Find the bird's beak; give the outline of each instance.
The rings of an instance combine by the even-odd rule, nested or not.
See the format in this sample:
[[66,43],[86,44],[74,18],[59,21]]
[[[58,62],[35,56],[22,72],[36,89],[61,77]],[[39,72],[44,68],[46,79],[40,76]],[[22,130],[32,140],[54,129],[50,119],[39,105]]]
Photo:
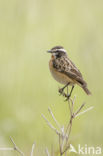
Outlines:
[[54,52],[51,50],[46,51],[49,53],[50,53]]

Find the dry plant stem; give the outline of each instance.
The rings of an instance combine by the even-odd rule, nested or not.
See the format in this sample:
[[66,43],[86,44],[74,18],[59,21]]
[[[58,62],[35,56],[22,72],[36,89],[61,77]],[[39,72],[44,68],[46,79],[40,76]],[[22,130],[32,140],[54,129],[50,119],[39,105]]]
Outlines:
[[67,151],[70,147],[70,146],[69,144],[62,153],[62,156],[65,152],[67,155]]
[[[72,125],[73,120],[75,117],[81,110],[84,106],[86,104],[82,104],[78,110],[77,109],[76,113],[73,113],[73,109],[75,109],[73,107],[74,105],[72,101],[72,106],[71,111],[72,109],[71,114],[70,121],[67,127],[66,132],[67,136],[66,141],[65,147],[66,145],[67,147],[67,145],[71,131]],[[68,133],[69,134],[67,134],[67,133]]]
[[[69,138],[71,132],[72,126],[72,119],[74,118],[71,117],[68,127],[66,134],[67,135],[66,140],[65,147],[67,146]],[[67,133],[68,133],[69,134],[67,134]],[[65,151],[65,150],[64,149],[64,151]]]
[[[71,98],[70,101],[68,100],[68,104],[69,104],[69,110],[70,110],[70,121],[69,121],[69,124],[67,125],[66,132],[65,132],[65,138],[64,138],[64,141],[66,139],[66,143],[65,143],[65,146],[66,148],[64,149],[63,153],[67,153],[67,151],[69,147],[69,145],[67,145],[71,131],[71,128],[72,128],[72,120],[73,120],[73,106],[74,106],[75,96],[73,100]],[[70,102],[71,101],[71,103]],[[71,105],[72,104],[72,105]],[[64,143],[64,142],[63,143]]]
[[49,156],[50,156],[48,149],[47,147],[45,150],[46,155]]
[[42,116],[50,128],[54,130],[58,136],[60,133],[50,122],[49,122],[43,114],[42,115]]
[[[67,144],[71,130],[71,127],[72,127],[72,119],[73,119],[73,107],[74,107],[75,96],[73,100],[70,99],[70,101],[68,100],[68,104],[69,104],[69,110],[70,110],[70,120],[69,120],[69,124],[67,125],[66,131],[65,131],[65,137],[64,137],[64,140],[66,138],[66,144]],[[72,103],[72,106],[71,106],[71,103]],[[68,132],[68,131],[70,131]],[[66,136],[68,136],[66,137]],[[68,133],[68,134],[67,134]]]
[[62,155],[62,151],[61,142],[61,135],[59,133],[59,145],[60,155]]
[[[73,109],[75,98],[75,96],[73,100],[71,99],[72,98],[68,99],[69,108],[70,112],[70,119],[69,124],[68,124],[66,129],[65,134],[62,140],[62,150],[64,146],[64,144],[65,140],[66,141],[65,146],[66,146],[68,141],[71,130],[72,125],[73,113]],[[67,88],[67,96],[68,94],[68,86]],[[72,105],[71,107],[71,103],[72,101]],[[69,132],[68,133],[68,131],[69,131]],[[65,153],[66,153],[66,152],[65,151]]]
[[1,151],[14,151],[14,148],[5,147],[1,147],[0,150]]
[[18,152],[21,156],[24,156],[24,154],[16,145],[13,139],[10,137],[11,142],[13,143],[14,147],[13,149]]
[[[73,99],[69,98],[68,100],[68,104],[70,113],[70,117],[69,122],[65,130],[64,127],[65,126],[60,126],[60,125],[56,119],[50,108],[48,108],[48,110],[53,120],[56,124],[57,128],[58,126],[59,131],[47,120],[49,119],[45,119],[47,118],[42,114],[42,116],[50,128],[54,131],[55,131],[59,138],[59,150],[60,156],[64,155],[65,153],[65,156],[67,156],[67,152],[70,147],[70,143],[69,143],[71,131],[72,127],[73,119],[80,115],[81,115],[86,112],[92,109],[94,107],[91,107],[87,109],[82,112],[80,112],[85,105],[85,103],[83,103],[75,112],[74,109],[74,105],[76,97],[75,98],[75,95]],[[67,89],[67,94],[63,92],[62,95],[66,97],[68,97],[68,86]],[[49,152],[47,151],[49,150],[45,150],[48,152],[46,152],[47,156],[50,156]]]
[[10,139],[14,147],[10,148],[0,148],[0,151],[16,151],[22,156],[24,156],[24,154],[17,146],[12,138],[10,136]]
[[35,143],[34,142],[32,146],[31,155],[29,156],[33,156],[34,151],[35,147]]
[[83,111],[79,113],[75,116],[75,118],[87,112],[88,111],[92,110],[94,107],[92,106]]
[[51,152],[51,156],[54,156],[54,148],[52,144]]
[[[65,150],[64,149],[63,154],[64,152],[65,151],[65,154],[68,149],[67,146],[68,146],[68,142],[71,131],[72,126],[72,122],[75,117],[81,110],[84,106],[86,104],[82,104],[78,110],[77,109],[76,113],[72,112],[74,111],[74,108],[75,96],[73,100],[71,99],[68,100],[69,107],[70,113],[70,120],[65,133],[65,137],[63,139],[62,146],[66,148],[65,149]],[[65,146],[64,146],[64,142],[66,138],[66,141]],[[68,87],[67,89],[67,96],[68,94]],[[66,137],[66,136],[67,136],[68,137]]]
[[80,112],[83,107],[84,107],[85,103],[83,103],[78,110],[74,113],[74,117]]
[[65,156],[67,156],[67,150],[65,153]]
[[[10,148],[0,148],[0,151],[16,151],[22,156],[24,156],[24,154],[17,146],[11,136],[10,135],[10,139],[14,147]],[[31,155],[29,156],[33,156],[33,153],[35,148],[35,144],[34,142],[32,146]]]
[[59,129],[61,129],[60,125],[56,119],[49,106],[48,110],[56,124]]

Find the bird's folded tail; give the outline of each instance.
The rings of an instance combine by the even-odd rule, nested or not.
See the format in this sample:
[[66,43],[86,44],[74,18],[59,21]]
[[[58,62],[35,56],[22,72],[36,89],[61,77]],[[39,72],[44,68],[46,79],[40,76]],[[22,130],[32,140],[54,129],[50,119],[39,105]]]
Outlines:
[[83,89],[86,93],[87,95],[91,95],[91,93],[87,87],[88,86],[84,86]]

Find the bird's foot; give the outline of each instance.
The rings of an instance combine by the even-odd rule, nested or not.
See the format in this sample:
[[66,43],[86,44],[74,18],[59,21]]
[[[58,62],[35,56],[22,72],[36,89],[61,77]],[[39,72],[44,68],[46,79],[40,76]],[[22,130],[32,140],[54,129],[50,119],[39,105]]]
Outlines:
[[67,94],[66,97],[65,101],[68,101],[70,98],[70,94]]
[[66,98],[65,101],[68,101],[70,98],[71,94],[67,94],[64,92],[64,88],[59,88],[59,90],[58,90],[60,94],[61,95],[65,97]]
[[66,99],[65,101],[68,101],[70,97],[70,94],[66,94],[64,91],[64,88],[59,88],[59,90],[58,90],[60,94],[61,95],[67,98]]
[[61,96],[62,94],[63,96],[63,91],[64,89],[63,88],[59,88],[59,90],[58,90]]

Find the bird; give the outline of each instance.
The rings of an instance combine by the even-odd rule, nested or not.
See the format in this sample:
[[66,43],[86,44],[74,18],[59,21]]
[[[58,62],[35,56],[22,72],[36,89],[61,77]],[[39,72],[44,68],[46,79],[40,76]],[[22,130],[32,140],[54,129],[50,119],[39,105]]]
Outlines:
[[84,90],[87,95],[90,95],[91,93],[88,88],[87,85],[86,81],[84,80],[82,75],[78,68],[76,66],[70,59],[67,54],[67,51],[61,46],[56,46],[46,52],[51,53],[51,58],[49,62],[49,68],[52,75],[55,80],[64,85],[64,87],[59,89],[60,94],[62,94],[65,88],[69,86],[72,86],[70,93],[68,95],[68,99],[69,99],[71,95],[75,85],[77,84],[78,85]]

